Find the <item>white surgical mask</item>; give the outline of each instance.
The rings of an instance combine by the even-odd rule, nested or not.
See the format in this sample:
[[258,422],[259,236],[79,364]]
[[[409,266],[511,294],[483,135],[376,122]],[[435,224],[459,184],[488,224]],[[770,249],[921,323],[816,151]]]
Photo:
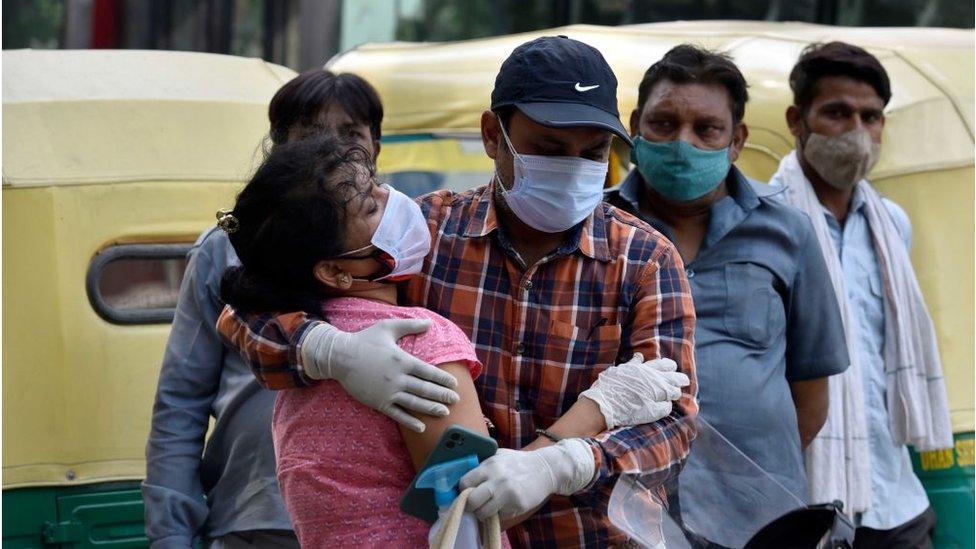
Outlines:
[[568,230],[582,221],[591,213],[603,199],[603,188],[609,164],[576,157],[528,155],[519,154],[513,147],[504,127],[499,120],[503,137],[514,158],[514,182],[511,190],[503,190],[502,195],[514,214],[523,222],[541,232],[556,233]]
[[426,220],[417,204],[406,195],[389,186],[384,186],[389,192],[387,203],[379,224],[371,239],[370,246],[343,253],[338,258],[357,256],[372,245],[382,253],[374,255],[377,260],[391,268],[390,273],[372,280],[396,282],[421,272],[424,260],[430,251],[431,241],[429,229]]
[[880,154],[880,145],[874,142],[868,131],[863,128],[849,131],[836,137],[829,137],[816,133],[810,133],[802,147],[803,156],[810,165],[825,182],[840,190],[850,189],[863,179],[878,161]]

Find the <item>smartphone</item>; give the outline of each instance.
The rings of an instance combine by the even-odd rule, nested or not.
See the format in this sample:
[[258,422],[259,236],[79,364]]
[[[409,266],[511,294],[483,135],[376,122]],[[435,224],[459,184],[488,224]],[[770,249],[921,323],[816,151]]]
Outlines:
[[416,479],[422,471],[434,465],[473,454],[477,455],[479,463],[487,459],[496,453],[498,446],[496,440],[456,424],[447,428],[405,494],[400,501],[400,509],[406,514],[423,519],[427,522],[432,524],[438,519],[438,510],[434,500],[434,493],[432,489],[416,487]]

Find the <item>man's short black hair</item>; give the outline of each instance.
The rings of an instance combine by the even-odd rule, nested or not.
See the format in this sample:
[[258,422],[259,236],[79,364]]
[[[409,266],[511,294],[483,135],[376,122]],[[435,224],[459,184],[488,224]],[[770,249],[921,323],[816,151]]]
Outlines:
[[839,76],[851,78],[871,85],[887,106],[891,96],[890,81],[887,73],[877,58],[860,47],[842,42],[835,41],[827,43],[815,43],[808,46],[803,50],[797,63],[790,72],[789,83],[794,95],[793,103],[805,113],[819,92],[818,83],[823,77]]
[[678,84],[696,83],[701,84],[717,84],[725,87],[729,95],[731,112],[734,124],[740,122],[744,116],[745,105],[748,100],[747,82],[739,69],[727,54],[716,52],[689,44],[681,44],[668,51],[661,60],[651,66],[646,72],[639,86],[637,108],[640,113],[651,91],[658,82],[665,80]]
[[284,143],[288,138],[289,131],[297,124],[312,125],[323,109],[333,102],[339,105],[355,122],[367,125],[374,140],[381,139],[381,125],[383,117],[383,107],[378,93],[368,82],[356,74],[348,73],[335,74],[324,69],[312,69],[302,73],[284,85],[273,97],[269,106],[270,133],[271,141],[275,144]]

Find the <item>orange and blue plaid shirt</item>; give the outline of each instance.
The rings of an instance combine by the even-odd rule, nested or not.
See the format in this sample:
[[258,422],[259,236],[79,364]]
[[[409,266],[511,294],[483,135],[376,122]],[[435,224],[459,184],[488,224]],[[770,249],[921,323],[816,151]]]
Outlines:
[[[691,380],[669,416],[651,424],[609,431],[586,440],[593,450],[598,475],[586,490],[570,497],[555,496],[531,518],[507,532],[513,545],[540,547],[605,546],[625,541],[627,536],[610,524],[606,507],[618,474],[650,473],[662,481],[678,473],[690,449],[694,431],[690,421],[698,412],[693,344],[695,321],[692,299],[680,256],[669,240],[632,216],[603,202],[557,250],[526,268],[496,218],[491,185],[460,194],[442,190],[418,199],[432,232],[432,249],[420,274],[404,285],[405,304],[426,307],[454,321],[470,338],[485,369],[475,383],[485,415],[495,424],[499,445],[517,450],[536,438],[535,430],[552,425],[596,379],[600,372],[640,352],[646,357],[670,357]],[[255,316],[244,320],[228,307],[218,322],[219,331],[230,344],[239,347],[261,383],[273,390],[315,383],[303,375],[300,361],[302,337],[319,321],[303,313]]]

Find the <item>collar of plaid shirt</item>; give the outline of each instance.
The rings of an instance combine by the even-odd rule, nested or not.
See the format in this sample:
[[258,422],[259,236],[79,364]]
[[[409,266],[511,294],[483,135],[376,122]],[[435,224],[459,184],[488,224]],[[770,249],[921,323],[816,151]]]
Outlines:
[[[571,234],[555,252],[546,257],[567,255],[577,249],[587,257],[606,262],[611,260],[610,249],[607,239],[607,229],[602,207],[598,206],[581,224],[576,226]],[[507,252],[514,253],[509,237],[499,225],[494,197],[497,195],[494,186],[498,183],[493,180],[491,184],[481,188],[472,205],[472,215],[463,234],[465,238],[485,237],[498,230],[500,242]]]

